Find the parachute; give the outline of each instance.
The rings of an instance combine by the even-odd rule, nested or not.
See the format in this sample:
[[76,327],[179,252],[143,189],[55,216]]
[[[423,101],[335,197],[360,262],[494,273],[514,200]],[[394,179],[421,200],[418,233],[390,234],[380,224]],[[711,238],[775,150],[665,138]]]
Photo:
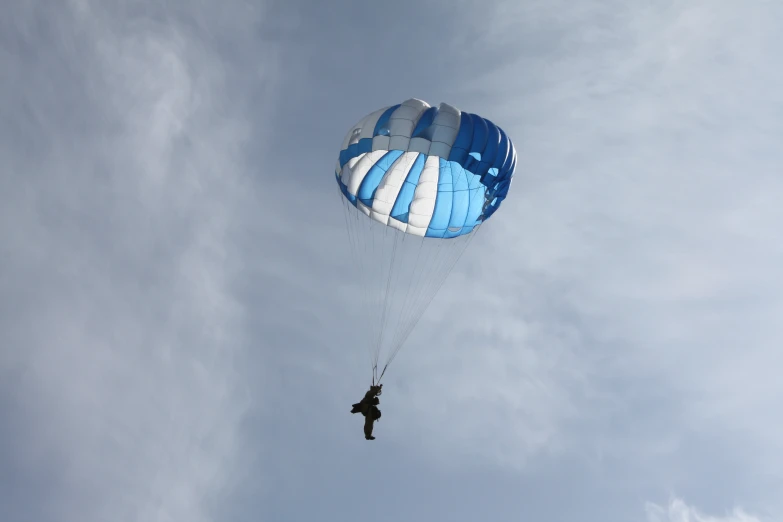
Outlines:
[[[369,338],[360,337],[369,347],[374,384],[378,384],[453,268],[483,223],[495,213],[508,193],[517,161],[516,150],[505,132],[489,120],[442,103],[434,107],[419,99],[410,99],[400,104],[385,107],[367,115],[351,128],[344,139],[335,171],[353,262],[352,279],[367,318],[353,321],[351,330],[358,333],[369,327]],[[471,305],[465,301],[454,308],[467,311]]]

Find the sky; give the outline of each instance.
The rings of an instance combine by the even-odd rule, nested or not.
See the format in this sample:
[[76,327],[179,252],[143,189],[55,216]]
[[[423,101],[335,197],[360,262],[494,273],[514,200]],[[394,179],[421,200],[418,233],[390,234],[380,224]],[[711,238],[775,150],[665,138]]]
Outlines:
[[[5,522],[327,522],[332,521],[783,522],[783,343],[783,178],[783,67],[783,3],[771,1],[477,0],[375,2],[76,0],[44,2],[7,1],[0,21],[0,517]],[[345,132],[366,114],[413,97],[458,107],[496,121],[514,141],[520,158],[509,196],[471,244],[384,379],[383,416],[370,443],[350,407],[365,391],[371,374],[361,330],[345,223],[334,183],[334,166]]]

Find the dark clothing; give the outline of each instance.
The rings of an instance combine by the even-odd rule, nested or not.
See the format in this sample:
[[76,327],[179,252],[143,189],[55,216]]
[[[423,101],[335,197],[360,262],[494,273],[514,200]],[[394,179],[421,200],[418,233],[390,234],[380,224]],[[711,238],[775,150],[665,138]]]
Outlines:
[[382,383],[381,385],[377,385],[371,386],[369,390],[365,394],[363,401],[369,401],[371,400],[381,393],[382,387]]
[[352,407],[351,413],[362,413],[365,417],[371,406],[376,406],[379,404],[379,400],[377,397],[373,397],[373,398],[369,400],[363,399],[358,403],[353,404]]
[[351,414],[360,413],[365,417],[364,430],[366,440],[375,440],[372,434],[374,422],[381,417],[381,413],[377,406],[380,402],[377,396],[381,389],[381,386],[372,386],[361,401],[352,405]]
[[373,440],[376,438],[372,434],[373,430],[374,422],[380,418],[381,414],[380,410],[376,406],[371,406],[369,414],[365,415],[364,429],[365,439],[369,440]]

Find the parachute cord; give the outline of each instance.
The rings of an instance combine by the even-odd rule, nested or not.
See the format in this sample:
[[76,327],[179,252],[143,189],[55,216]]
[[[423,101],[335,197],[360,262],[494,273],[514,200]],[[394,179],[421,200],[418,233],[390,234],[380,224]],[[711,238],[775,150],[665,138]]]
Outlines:
[[[419,277],[414,285],[416,289],[412,301],[411,306],[406,310],[405,319],[393,341],[392,346],[392,354],[390,354],[389,359],[393,358],[393,353],[398,350],[406,336],[406,333],[410,328],[418,315],[423,312],[421,299],[431,294],[432,290],[437,284],[437,279],[442,276],[443,269],[449,257],[448,254],[450,247],[444,245],[443,239],[435,243],[435,251],[430,255],[426,256],[425,264],[425,268],[419,271]],[[431,277],[420,277],[424,273],[433,275]],[[457,239],[451,239],[447,241],[460,241]]]
[[467,239],[461,250],[455,259],[451,262],[449,267],[446,271],[445,275],[440,281],[425,301],[412,325],[408,329],[402,340],[395,350],[387,363],[390,364],[402,347],[424,314],[434,298],[448,279],[448,277],[453,269],[459,261],[473,239],[478,232],[480,225],[478,225],[475,230]]
[[378,384],[379,384],[390,362],[387,362],[384,366],[382,371],[379,377],[378,378]]
[[[397,241],[395,235],[393,246],[389,272],[387,279],[386,290],[384,294],[384,306],[381,318],[381,328],[377,339],[376,350],[379,357],[382,346],[383,333],[385,329],[388,318],[386,317],[389,301],[389,291],[394,271],[397,246]],[[396,234],[395,230],[392,234]]]
[[446,274],[436,286],[434,290],[429,293],[429,296],[421,310],[420,315],[416,318],[414,322],[407,330],[400,343],[397,345],[385,364],[381,373],[378,379],[378,384],[384,375],[386,370],[396,357],[402,347],[412,331],[413,331],[426,310],[433,299],[447,279],[451,272],[466,250],[480,228],[480,223],[470,235],[457,256],[446,271]]
[[[400,314],[400,317],[391,346],[396,346],[397,339],[407,323],[413,307],[412,303],[415,303],[415,298],[419,292],[422,275],[426,271],[422,269],[416,270],[414,267],[414,273],[408,285],[403,303],[408,304],[412,289],[414,289],[413,297],[413,301],[411,301],[411,306],[407,306]],[[422,255],[422,251],[424,251],[425,236],[422,236],[419,243],[416,260],[413,266],[418,268]],[[432,256],[425,256],[425,268]]]
[[[388,230],[384,230],[383,238],[377,238],[381,246],[376,246],[376,235],[378,234],[373,233],[373,228],[377,223],[369,216],[365,219],[359,219],[364,223],[365,229],[372,239],[372,248],[371,252],[376,253],[380,247],[381,259],[385,259],[385,238]],[[373,289],[370,294],[376,294],[373,300],[373,305],[367,304],[376,309],[380,308],[380,303],[381,297],[379,294],[382,290],[382,286],[381,289]],[[380,351],[377,345],[373,351],[372,362],[374,367],[377,367],[380,356]],[[372,319],[373,323],[379,323],[382,319],[382,315],[377,316],[379,317]],[[360,218],[359,214],[357,212],[357,218]],[[368,287],[369,285],[369,277],[368,279]]]
[[[337,189],[337,196],[343,208],[343,214],[350,247],[352,256],[352,262],[354,268],[358,268],[364,304],[365,307],[369,307],[370,301],[368,293],[366,272],[364,259],[366,258],[367,242],[361,240],[362,232],[362,228],[359,217],[359,209],[350,203],[345,197],[338,184]],[[371,354],[371,362],[373,370],[373,382],[377,373],[377,360],[373,362]],[[364,247],[365,253],[363,256],[359,254],[360,244]]]
[[[366,264],[367,252],[368,248],[367,233],[365,233],[365,225],[362,221],[357,203],[354,214],[356,227],[358,231],[357,242],[361,242],[361,246],[364,251],[359,262],[360,266],[364,299],[364,307],[370,308],[372,300],[371,295],[371,291],[369,287],[369,270]],[[372,352],[370,355],[371,366],[377,364],[374,360]],[[357,252],[359,248],[357,245]]]

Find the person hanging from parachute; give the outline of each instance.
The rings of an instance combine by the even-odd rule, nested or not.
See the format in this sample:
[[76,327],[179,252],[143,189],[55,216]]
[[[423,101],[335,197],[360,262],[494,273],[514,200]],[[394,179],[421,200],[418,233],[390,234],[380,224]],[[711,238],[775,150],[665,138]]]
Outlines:
[[360,413],[365,417],[364,428],[365,440],[376,440],[372,434],[375,421],[381,418],[381,412],[377,406],[380,402],[378,397],[382,392],[382,384],[377,385],[372,385],[360,402],[353,404],[351,414]]
[[[400,103],[383,107],[365,116],[348,130],[343,140],[333,174],[342,206],[354,266],[350,276],[358,280],[367,316],[354,334],[362,343],[371,338],[370,354],[373,372],[372,386],[361,401],[353,405],[351,413],[361,413],[365,418],[365,439],[373,440],[373,424],[381,415],[378,408],[382,377],[403,346],[476,233],[497,211],[508,195],[517,164],[517,151],[508,134],[490,120],[477,114],[466,112],[446,103],[432,105],[420,99],[411,98]],[[380,376],[376,376],[382,351],[385,359]]]

